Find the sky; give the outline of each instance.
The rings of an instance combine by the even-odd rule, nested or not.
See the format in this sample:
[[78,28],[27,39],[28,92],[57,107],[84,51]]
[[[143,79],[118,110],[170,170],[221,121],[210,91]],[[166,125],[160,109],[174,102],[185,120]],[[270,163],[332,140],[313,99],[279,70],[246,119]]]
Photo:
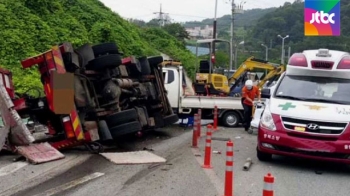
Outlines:
[[[164,13],[168,13],[173,22],[181,22],[197,20],[201,21],[206,18],[214,18],[215,14],[215,0],[99,0],[107,6],[124,18],[129,18],[140,19],[145,21],[149,21],[157,16],[154,12],[160,12],[160,4],[162,4],[162,10]],[[295,0],[234,0],[236,4],[243,4],[243,9],[263,8],[276,7],[283,5],[286,2],[292,2]],[[231,0],[217,0],[217,17],[222,17],[220,16],[231,14]]]

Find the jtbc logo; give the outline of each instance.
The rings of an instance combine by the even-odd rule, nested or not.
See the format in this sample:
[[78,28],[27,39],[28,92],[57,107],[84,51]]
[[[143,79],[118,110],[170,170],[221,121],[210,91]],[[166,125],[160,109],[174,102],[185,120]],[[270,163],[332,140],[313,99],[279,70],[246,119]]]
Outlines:
[[330,23],[333,24],[336,22],[333,19],[333,18],[335,14],[333,12],[332,14],[324,13],[322,10],[321,12],[317,12],[312,14],[312,18],[310,22],[312,25],[315,21],[318,24],[326,24]]

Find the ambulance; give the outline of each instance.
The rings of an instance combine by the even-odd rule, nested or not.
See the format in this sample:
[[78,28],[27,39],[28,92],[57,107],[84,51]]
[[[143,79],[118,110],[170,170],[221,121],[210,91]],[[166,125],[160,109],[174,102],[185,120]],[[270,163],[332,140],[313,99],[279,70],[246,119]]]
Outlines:
[[260,161],[270,161],[274,155],[291,156],[301,158],[347,163],[350,163],[350,129],[349,125],[350,119],[350,54],[346,52],[326,49],[320,49],[316,50],[306,50],[301,53],[296,53],[292,55],[288,62],[286,70],[281,76],[274,87],[261,90],[262,97],[267,99],[258,127],[258,135],[257,156]]

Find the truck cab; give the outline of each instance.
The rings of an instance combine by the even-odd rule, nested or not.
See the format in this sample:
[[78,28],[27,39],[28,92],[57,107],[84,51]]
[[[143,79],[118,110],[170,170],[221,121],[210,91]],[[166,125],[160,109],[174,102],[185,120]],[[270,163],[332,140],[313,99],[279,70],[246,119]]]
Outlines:
[[263,113],[261,117],[258,129],[258,135],[257,156],[260,161],[266,161],[271,160],[273,154],[277,155],[292,156],[301,158],[350,163],[350,129],[349,125],[350,113],[350,54],[346,52],[326,49],[320,49],[318,50],[306,50],[301,53],[296,53],[292,55],[287,65],[286,72],[282,74],[276,84],[273,88],[267,88],[262,90],[262,97],[267,99]]

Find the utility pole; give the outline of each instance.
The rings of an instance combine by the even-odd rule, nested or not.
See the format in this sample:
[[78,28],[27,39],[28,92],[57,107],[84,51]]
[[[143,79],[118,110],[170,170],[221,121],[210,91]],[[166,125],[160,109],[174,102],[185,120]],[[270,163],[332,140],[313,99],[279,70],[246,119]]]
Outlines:
[[[235,14],[242,14],[244,12],[243,9],[243,4],[247,3],[245,2],[241,2],[237,7],[236,5],[234,1],[235,0],[231,0],[231,35],[231,46],[232,44],[231,57],[232,61],[234,60],[235,65],[235,69],[237,69],[237,48],[239,44],[235,43],[234,32],[234,26]],[[230,70],[232,70],[233,63],[230,63]],[[234,55],[234,59],[233,56],[233,50],[235,54]]]
[[269,48],[272,49],[272,39],[270,39],[270,44]]
[[288,59],[287,60],[289,61],[291,54],[291,47],[288,47]]
[[160,27],[163,27],[165,23],[166,19],[167,20],[169,19],[165,16],[169,13],[166,13],[162,12],[162,4],[160,4],[160,11],[158,12],[154,12],[154,14],[158,14],[158,19]]
[[232,51],[237,51],[235,50],[237,46],[236,47],[232,47],[234,46],[234,15],[235,7],[234,0],[231,0],[231,30],[230,28],[231,32],[231,36],[230,34],[231,40],[231,45],[230,62],[230,69],[228,70],[232,70],[233,68],[233,62],[234,58],[233,57],[237,58],[236,57],[236,52],[235,53],[234,55]]
[[[215,0],[215,11],[213,25],[213,39],[215,39],[218,37],[216,36],[217,32],[216,34],[217,28],[217,8],[218,0]],[[214,41],[212,47],[211,45],[212,49],[212,55],[215,55],[215,43]]]

